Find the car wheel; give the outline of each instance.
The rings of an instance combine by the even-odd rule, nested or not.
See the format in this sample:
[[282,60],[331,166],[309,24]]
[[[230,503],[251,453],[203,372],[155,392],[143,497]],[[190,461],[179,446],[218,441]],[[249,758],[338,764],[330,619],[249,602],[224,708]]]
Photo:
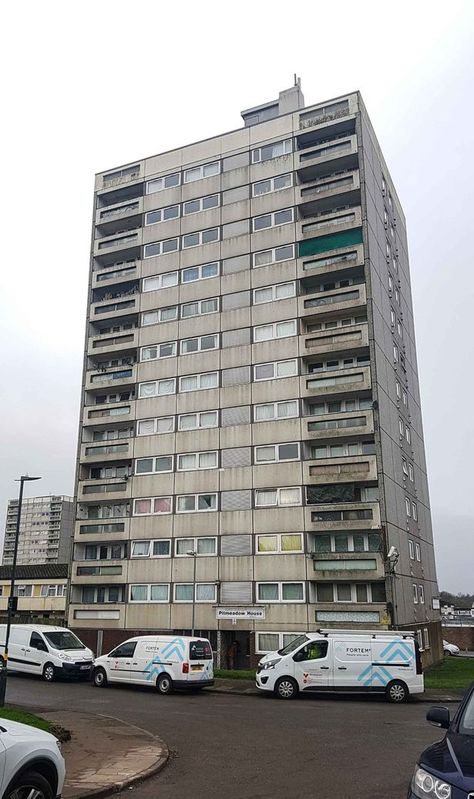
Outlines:
[[173,692],[173,684],[171,679],[168,674],[161,674],[158,678],[156,684],[157,689],[160,693],[164,695],[169,694]]
[[10,785],[4,795],[3,799],[54,799],[54,793],[52,788],[48,781],[41,775],[35,772],[27,772],[21,776]]
[[406,684],[398,680],[394,680],[387,685],[386,690],[386,696],[387,700],[393,703],[400,703],[405,702],[408,698],[409,693]]
[[50,682],[54,681],[55,677],[55,670],[53,664],[49,663],[46,663],[43,669],[43,677],[45,681]]
[[107,687],[107,676],[103,668],[99,668],[93,671],[93,684],[97,687]]
[[444,655],[447,656],[452,656],[452,652],[449,650],[444,650]]
[[274,690],[277,697],[281,699],[292,699],[296,697],[298,693],[298,686],[296,682],[292,678],[288,677],[284,677],[279,679],[275,686]]

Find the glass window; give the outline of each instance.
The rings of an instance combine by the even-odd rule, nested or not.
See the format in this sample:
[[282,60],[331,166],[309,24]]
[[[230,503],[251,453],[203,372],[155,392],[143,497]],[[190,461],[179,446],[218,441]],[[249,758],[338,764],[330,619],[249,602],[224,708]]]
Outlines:
[[269,535],[267,536],[258,536],[258,542],[257,546],[258,552],[278,552],[278,537],[275,535]]
[[287,601],[292,602],[299,601],[303,601],[304,597],[303,583],[282,583],[282,601]]
[[148,599],[148,585],[130,585],[130,602],[146,602]]
[[170,557],[170,540],[162,539],[164,540],[153,541],[153,557]]
[[363,584],[356,584],[356,601],[359,602],[364,603],[368,601],[368,598],[367,585]]
[[148,557],[150,550],[150,541],[133,541],[132,544],[131,557]]
[[196,584],[196,602],[214,602],[216,598],[216,584]]
[[257,585],[258,601],[269,602],[278,601],[279,597],[279,587],[278,583],[261,583]]
[[152,584],[150,587],[150,601],[155,602],[169,602],[169,584]]
[[351,588],[351,584],[342,583],[338,583],[335,585],[336,591],[336,601],[343,602],[348,602],[352,601]]
[[333,602],[333,585],[330,583],[327,584],[323,583],[317,583],[317,602]]
[[382,583],[372,583],[371,586],[372,602],[385,602],[386,600],[385,583],[381,582]]
[[192,584],[175,584],[175,601],[180,602],[192,602],[193,598],[193,588]]

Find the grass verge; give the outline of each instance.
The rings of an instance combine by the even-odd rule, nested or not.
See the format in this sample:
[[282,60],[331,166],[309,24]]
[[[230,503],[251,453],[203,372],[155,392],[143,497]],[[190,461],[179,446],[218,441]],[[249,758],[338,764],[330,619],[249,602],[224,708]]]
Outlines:
[[62,742],[66,742],[71,739],[71,735],[69,731],[61,726],[53,723],[41,717],[19,708],[13,707],[0,708],[0,724],[2,719],[18,722],[43,730],[52,734]]
[[445,657],[442,662],[431,667],[424,673],[425,683],[425,689],[437,689],[461,691],[466,689],[474,679],[474,658],[458,656]]
[[217,678],[231,679],[240,680],[255,680],[255,676],[256,674],[255,670],[234,670],[216,669],[214,672],[214,676]]

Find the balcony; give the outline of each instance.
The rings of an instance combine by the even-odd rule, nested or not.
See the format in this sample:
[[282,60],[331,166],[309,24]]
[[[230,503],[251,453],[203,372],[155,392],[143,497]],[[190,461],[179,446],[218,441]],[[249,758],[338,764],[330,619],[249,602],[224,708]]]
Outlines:
[[298,161],[296,167],[300,182],[305,183],[316,180],[326,175],[330,169],[343,171],[358,170],[358,151],[357,138],[354,134],[345,136],[329,141],[312,143],[307,140],[303,142],[306,146],[298,151]]
[[316,581],[329,581],[350,579],[370,581],[375,580],[381,580],[385,578],[385,570],[383,558],[381,552],[367,552],[345,552],[311,553]]
[[380,507],[378,502],[355,502],[349,503],[308,505],[305,510],[307,525],[306,529],[324,532],[337,531],[341,532],[355,530],[379,530],[381,525],[380,516]]
[[90,442],[84,443],[81,446],[80,461],[85,464],[94,463],[98,463],[114,461],[129,460],[131,453],[131,449],[132,439],[126,440],[117,440],[113,442],[94,443]]
[[306,384],[302,391],[303,396],[317,396],[324,399],[333,396],[337,396],[343,393],[366,392],[371,390],[371,373],[370,366],[359,366],[346,369],[342,369],[320,373],[316,376],[310,375],[303,375]]
[[367,321],[359,324],[342,327],[332,330],[322,330],[313,332],[300,337],[301,349],[301,353],[305,349],[312,355],[332,354],[345,352],[349,354],[361,348],[367,349],[369,345],[368,328]]
[[131,353],[135,354],[138,348],[138,340],[139,332],[137,327],[133,329],[127,330],[115,334],[105,333],[90,337],[88,341],[88,348],[87,352],[89,356],[118,353]]
[[[334,120],[338,120],[351,114],[349,99],[344,99],[306,111],[300,114],[299,121],[300,130],[304,130],[316,126],[325,124]],[[334,128],[338,130],[341,125],[332,125],[325,128],[325,132]],[[348,120],[343,124],[350,125],[352,121]],[[298,139],[302,138],[301,133]]]
[[362,311],[367,305],[366,287],[364,282],[351,285],[326,291],[318,291],[309,289],[308,294],[302,295],[298,298],[298,315],[305,320],[308,325],[312,320],[316,322],[330,314],[334,316],[339,312]]
[[83,424],[85,427],[96,426],[102,423],[109,425],[114,422],[131,421],[135,421],[135,400],[125,400],[114,403],[106,403],[94,405],[89,405],[84,408]]
[[377,463],[375,455],[353,455],[333,458],[310,459],[304,463],[304,484],[313,485],[331,483],[364,482],[377,482]]
[[107,578],[106,582],[110,581],[110,577],[122,577],[124,565],[119,561],[113,561],[107,564],[103,563],[92,565],[88,561],[87,565],[75,565],[75,575],[74,580],[75,584],[87,584],[91,581],[87,578],[93,577],[95,578],[100,577]]
[[96,224],[96,238],[99,239],[103,237],[113,235],[121,231],[134,229],[141,226],[142,222],[142,197],[131,202],[103,208],[99,208],[96,212],[95,222]]
[[111,265],[95,271],[92,274],[92,283],[93,287],[106,286],[113,284],[120,284],[138,277],[138,270],[140,262],[133,259],[126,261],[116,261]]
[[382,603],[359,603],[353,602],[317,603],[313,600],[314,610],[314,621],[317,623],[324,623],[325,627],[337,629],[341,627],[346,627],[356,625],[358,629],[373,629],[375,625],[379,625],[381,629],[387,629],[390,621],[387,611],[387,607],[386,602]]
[[300,200],[298,207],[300,214],[304,217],[326,213],[348,207],[359,206],[361,201],[360,192],[360,177],[358,169],[350,169],[323,175],[300,186]]
[[115,301],[107,300],[103,300],[91,304],[90,309],[90,320],[94,322],[100,319],[114,319],[132,315],[132,318],[138,322],[137,310],[138,312],[138,295],[136,294],[124,299],[119,298]]
[[104,500],[127,499],[131,497],[131,480],[123,478],[103,478],[105,479],[83,480],[79,481],[78,492],[81,498],[81,502],[99,502]]
[[327,212],[315,215],[303,216],[299,224],[299,239],[305,239],[351,229],[361,227],[362,223],[362,217],[360,205],[342,209],[342,210]]
[[76,542],[84,543],[106,541],[112,538],[115,541],[126,541],[129,537],[129,518],[124,518],[120,519],[90,520],[77,520],[75,526],[75,535],[74,537]]
[[350,412],[330,413],[307,417],[307,427],[310,440],[318,440],[340,438],[355,435],[363,436],[374,433],[374,418],[372,410],[355,410]]
[[102,371],[90,370],[86,372],[86,378],[85,389],[88,391],[98,390],[100,391],[107,388],[119,389],[123,387],[134,385],[136,381],[136,364],[121,367],[114,369],[107,369],[107,371]]

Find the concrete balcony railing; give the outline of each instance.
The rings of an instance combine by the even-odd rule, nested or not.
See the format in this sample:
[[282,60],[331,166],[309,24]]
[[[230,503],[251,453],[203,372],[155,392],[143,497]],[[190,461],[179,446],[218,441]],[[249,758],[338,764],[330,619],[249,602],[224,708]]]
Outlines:
[[97,584],[122,582],[126,565],[123,561],[113,560],[99,563],[92,561],[75,562],[74,567],[74,584],[84,584],[97,583]]
[[100,478],[92,480],[87,480],[79,481],[78,490],[78,496],[82,502],[95,502],[107,500],[118,500],[130,498],[132,494],[131,487],[131,480],[123,478],[107,478],[103,479]]
[[124,439],[111,442],[94,443],[90,442],[81,444],[80,459],[81,463],[98,463],[121,460],[127,460],[130,458],[132,449],[132,439]]
[[321,235],[325,235],[357,227],[361,227],[362,223],[361,207],[355,207],[341,211],[322,214],[306,217],[298,223],[298,239],[313,238]]
[[364,264],[364,249],[362,244],[349,247],[340,247],[325,254],[316,256],[303,256],[298,258],[297,263],[297,277],[303,279],[321,275],[327,276],[335,272],[343,272],[349,275],[349,270],[356,269],[360,272]]
[[110,284],[119,284],[133,279],[138,277],[138,271],[141,261],[132,259],[129,261],[119,262],[106,269],[101,269],[97,270],[92,273],[92,283],[93,287],[106,286]]
[[123,201],[103,207],[97,208],[95,216],[95,223],[98,225],[104,225],[110,222],[121,221],[126,219],[129,217],[142,213],[143,209],[143,197],[138,197],[127,201]]
[[83,425],[89,427],[104,424],[110,425],[111,422],[126,422],[135,420],[136,409],[134,400],[125,400],[117,403],[106,403],[98,405],[88,405],[84,407],[83,421]]
[[355,626],[359,629],[371,629],[375,626],[380,626],[380,629],[387,629],[389,622],[386,603],[357,603],[347,602],[317,603],[315,602],[310,604],[310,612],[314,612],[314,621],[319,624],[323,623],[324,627],[336,629],[342,627]]
[[371,390],[371,375],[370,366],[358,366],[347,369],[333,370],[323,373],[318,373],[314,375],[304,375],[305,386],[302,391],[303,397],[316,396],[323,398],[336,395],[343,393],[351,393]]
[[300,205],[317,201],[323,198],[330,197],[341,193],[345,193],[360,189],[360,178],[358,169],[351,169],[342,174],[320,177],[301,186],[300,191]]
[[374,419],[372,410],[356,410],[348,412],[329,414],[307,417],[306,421],[308,432],[308,437],[310,440],[342,438],[347,438],[348,435],[366,435],[374,433]]
[[380,529],[381,522],[380,517],[380,507],[378,502],[355,502],[349,503],[306,505],[305,512],[307,524],[306,529],[324,532],[338,531],[342,532],[354,530],[373,530]]
[[117,251],[126,250],[130,248],[140,247],[142,238],[141,227],[132,231],[125,231],[120,234],[112,234],[112,236],[95,239],[94,244],[94,255],[98,256],[110,251]]
[[136,364],[129,365],[125,365],[116,369],[111,369],[105,372],[94,370],[90,370],[86,372],[85,390],[113,388],[113,389],[133,385],[136,381]]
[[367,303],[366,288],[365,283],[359,283],[342,288],[326,291],[315,292],[312,294],[301,295],[298,299],[298,306],[299,316],[309,322],[313,319],[314,321],[318,321],[321,315],[334,314],[340,311],[359,311],[365,308]]
[[90,321],[114,319],[123,316],[137,315],[139,293],[134,293],[136,294],[104,300],[91,304],[90,309]]
[[304,480],[305,484],[324,484],[329,482],[334,483],[377,481],[377,461],[375,455],[359,455],[336,458],[329,458],[309,460],[304,463]]
[[97,354],[116,353],[123,351],[136,351],[138,348],[139,328],[133,328],[133,329],[121,331],[113,334],[107,333],[90,337],[88,341],[88,355],[92,356]]
[[329,581],[349,579],[371,581],[385,579],[385,568],[381,552],[363,552],[343,552],[311,553],[315,580],[321,581]]
[[334,169],[357,167],[357,154],[358,150],[356,134],[350,135],[349,133],[347,136],[322,143],[310,145],[297,152],[298,162],[296,168],[302,180],[318,176],[324,171],[328,171],[332,167]]
[[84,543],[106,541],[111,538],[115,541],[128,540],[129,534],[130,518],[124,518],[100,519],[95,520],[91,519],[84,519],[76,520],[74,536],[75,541],[79,543]]
[[140,166],[139,164],[134,167],[128,167],[110,174],[102,176],[101,183],[101,188],[108,189],[138,180],[140,177]]
[[368,326],[367,322],[360,324],[337,328],[330,330],[324,330],[307,333],[300,337],[302,346],[311,354],[330,354],[338,352],[345,352],[369,347]]

